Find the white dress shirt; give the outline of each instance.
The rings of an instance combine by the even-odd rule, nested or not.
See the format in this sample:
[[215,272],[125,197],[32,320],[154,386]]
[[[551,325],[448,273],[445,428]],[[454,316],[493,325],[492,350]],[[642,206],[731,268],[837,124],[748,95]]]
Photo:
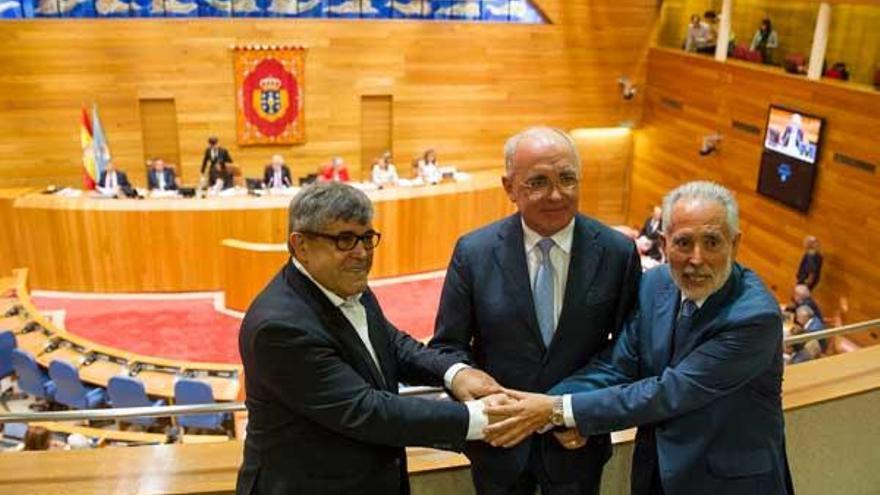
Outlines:
[[164,170],[158,170],[155,172],[157,179],[158,190],[165,190],[165,174]]
[[117,177],[115,171],[108,171],[106,174],[104,187],[108,189],[115,189],[117,186]]
[[372,168],[372,182],[377,185],[383,185],[396,183],[398,180],[398,176],[396,168],[393,164],[389,164],[387,169],[382,168],[381,166],[377,164]]
[[[334,306],[338,308],[349,322],[368,351],[381,376],[384,376],[382,369],[369,337],[368,325],[365,307],[360,302],[361,293],[344,298],[327,289],[313,278],[305,268],[295,257],[291,257],[294,266],[304,275],[315,284]],[[484,405],[482,401],[476,400],[464,402],[469,414],[469,422],[466,440],[481,440],[484,435],[483,431],[488,424],[488,419],[484,412]],[[444,375],[444,379],[450,375],[450,382],[455,373],[467,365],[459,363],[450,367]]]
[[[558,324],[564,300],[568,273],[570,263],[575,219],[573,218],[566,226],[550,237],[555,242],[550,251],[550,259],[554,274],[554,330]],[[541,250],[537,245],[543,237],[526,225],[523,220],[524,243],[529,273],[530,287],[534,287],[534,283],[538,268],[543,263]]]

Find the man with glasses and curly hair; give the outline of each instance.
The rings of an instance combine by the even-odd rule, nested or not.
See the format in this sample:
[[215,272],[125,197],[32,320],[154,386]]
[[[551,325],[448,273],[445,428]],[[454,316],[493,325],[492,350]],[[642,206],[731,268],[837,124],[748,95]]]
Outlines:
[[[506,174],[502,178],[503,187],[519,212],[462,237],[458,242],[448,269],[431,346],[461,360],[471,360],[505,387],[542,393],[589,362],[590,358],[607,347],[636,300],[641,271],[640,259],[632,240],[577,211],[582,167],[575,144],[564,131],[546,127],[532,127],[510,138],[505,147]],[[496,448],[481,442],[469,444],[466,452],[471,461],[473,479],[478,495],[533,495],[539,485],[543,495],[590,495],[598,493],[603,466],[611,454],[609,435],[597,435],[573,450],[563,449],[550,434],[537,434],[513,449]]]
[[[237,494],[409,494],[404,445],[460,449],[466,440],[480,439],[487,422],[481,401],[453,402],[398,396],[398,383],[438,386],[444,383],[444,375],[459,359],[427,348],[388,323],[366,281],[381,235],[372,226],[373,206],[364,193],[345,184],[332,182],[313,185],[300,191],[290,203],[288,246],[292,257],[250,306],[241,326],[239,344],[246,377],[247,406],[249,414],[243,464],[238,477]],[[498,386],[488,375],[470,367],[445,384],[457,398],[462,387],[480,390],[482,395],[498,390]]]

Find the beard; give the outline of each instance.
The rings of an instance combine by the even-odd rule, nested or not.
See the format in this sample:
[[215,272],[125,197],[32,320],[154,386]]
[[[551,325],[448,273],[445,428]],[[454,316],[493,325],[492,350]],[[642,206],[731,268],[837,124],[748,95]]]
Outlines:
[[[711,269],[705,268],[699,270],[688,266],[681,270],[669,269],[675,284],[678,286],[685,298],[695,301],[704,300],[719,290],[727,281],[732,271],[733,260],[731,257],[718,272],[713,273]],[[687,276],[695,276],[706,277],[710,278],[710,283],[702,284],[698,286],[691,286],[687,280]]]

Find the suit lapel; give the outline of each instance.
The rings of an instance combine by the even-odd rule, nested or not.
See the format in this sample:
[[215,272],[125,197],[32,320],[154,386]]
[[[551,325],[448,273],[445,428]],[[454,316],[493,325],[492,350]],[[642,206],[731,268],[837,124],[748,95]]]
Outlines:
[[379,369],[376,369],[371,359],[371,368],[375,371],[376,377],[382,377],[382,388],[387,390],[396,391],[396,378],[392,372],[393,368],[391,365],[393,358],[391,354],[391,342],[388,330],[381,315],[381,310],[372,292],[363,295],[361,301],[365,308],[368,322],[368,334],[379,364]]
[[669,274],[663,285],[658,291],[654,300],[654,308],[650,335],[654,374],[659,376],[670,362],[672,349],[672,335],[675,322],[676,310],[680,296],[680,292],[673,282]]
[[582,215],[577,215],[574,228],[569,267],[564,298],[558,325],[551,343],[551,349],[559,338],[559,334],[572,328],[578,329],[579,325],[576,320],[577,310],[589,303],[586,299],[587,294],[595,278],[605,248],[596,240],[600,232],[590,227]]
[[695,313],[692,328],[684,343],[680,349],[675,349],[675,354],[672,361],[673,365],[677,364],[680,360],[687,356],[698,343],[704,341],[701,337],[704,332],[708,329],[707,323],[711,322],[730,298],[736,291],[739,283],[740,275],[740,268],[735,264],[728,279],[722,287],[708,298],[700,309]]
[[[324,331],[338,342],[340,350],[345,357],[345,361],[355,369],[376,388],[385,389],[385,382],[375,364],[366,347],[354,328],[339,308],[335,307],[316,285],[289,262],[287,268],[288,274],[287,279],[297,292],[305,296],[311,301],[322,324]],[[367,309],[368,326],[370,325],[369,321],[370,311]]]
[[499,232],[499,239],[493,250],[493,255],[503,274],[507,283],[505,288],[519,315],[541,347],[544,348],[543,339],[538,324],[533,301],[527,262],[524,245],[524,240],[520,214],[516,214],[509,217]]

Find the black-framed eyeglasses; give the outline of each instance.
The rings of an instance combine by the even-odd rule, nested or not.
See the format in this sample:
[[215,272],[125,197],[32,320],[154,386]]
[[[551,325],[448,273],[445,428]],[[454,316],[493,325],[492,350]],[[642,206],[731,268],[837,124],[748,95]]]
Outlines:
[[341,251],[350,251],[354,249],[359,241],[363,244],[364,248],[369,251],[375,248],[379,243],[381,239],[381,233],[372,230],[360,235],[349,232],[344,232],[336,235],[312,231],[298,231],[302,234],[327,239],[333,241],[337,249]]

